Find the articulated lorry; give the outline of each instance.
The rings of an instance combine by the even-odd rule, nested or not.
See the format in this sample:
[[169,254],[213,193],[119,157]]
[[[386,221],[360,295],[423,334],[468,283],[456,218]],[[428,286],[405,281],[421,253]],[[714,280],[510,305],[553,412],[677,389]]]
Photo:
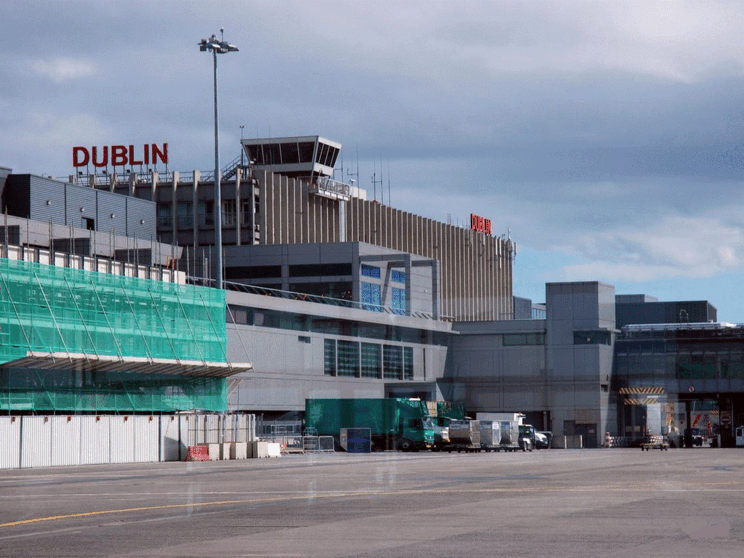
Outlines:
[[382,399],[306,399],[305,420],[306,428],[315,430],[319,436],[333,436],[338,444],[341,428],[357,428],[370,429],[373,450],[394,449],[405,451],[430,448],[434,442],[434,434],[432,420],[429,416],[425,402],[415,399],[392,398]]

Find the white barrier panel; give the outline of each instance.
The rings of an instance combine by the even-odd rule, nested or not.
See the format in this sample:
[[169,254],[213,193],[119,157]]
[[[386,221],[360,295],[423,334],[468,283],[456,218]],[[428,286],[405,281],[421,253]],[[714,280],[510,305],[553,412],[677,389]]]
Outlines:
[[174,415],[160,417],[160,461],[177,461],[181,459],[180,454],[180,422]]
[[51,423],[48,416],[33,416],[29,417],[23,417],[23,426],[21,436],[21,467],[39,467],[51,465],[52,449],[51,450],[52,432]]
[[185,459],[188,453],[188,446],[197,444],[191,443],[189,433],[189,417],[184,415],[178,415],[179,427],[179,460]]
[[[264,441],[260,446],[255,440],[255,415],[192,415],[138,416],[101,415],[97,416],[36,416],[0,417],[0,468],[32,467],[87,464],[152,462],[185,459],[188,445],[200,445],[205,438],[232,440],[248,438],[247,442],[213,442],[221,451],[213,452],[217,459],[229,459],[232,452],[238,458],[253,456],[268,457],[268,447]],[[232,449],[237,443],[245,445]]]
[[187,441],[185,445],[188,446],[204,445],[207,443],[206,436],[206,421],[207,417],[203,415],[187,414],[189,415],[182,415],[186,422],[187,428],[186,438],[181,438]]
[[213,443],[208,444],[209,460],[212,461],[216,461],[220,460],[221,456],[221,444]]
[[0,469],[13,468],[20,468],[21,441],[21,422],[20,417],[12,417],[6,416],[0,418]]
[[135,433],[134,440],[134,462],[157,462],[159,459],[159,422],[155,420],[155,416],[134,416]]
[[52,453],[51,462],[52,466],[69,465],[79,465],[81,457],[81,424],[80,417],[70,416],[50,416],[52,433],[51,448]]
[[110,449],[110,463],[130,463],[134,462],[135,428],[135,422],[131,416],[125,415],[123,416],[112,416],[110,423],[111,444]]
[[80,417],[81,421],[80,464],[100,464],[109,463],[110,457],[110,416],[103,415],[101,416],[86,416]]
[[221,442],[220,436],[221,428],[222,421],[219,419],[223,418],[218,415],[206,415],[206,437],[205,442],[209,444],[217,443]]
[[248,454],[248,442],[234,442],[230,444],[230,459],[236,460],[237,459],[246,459]]

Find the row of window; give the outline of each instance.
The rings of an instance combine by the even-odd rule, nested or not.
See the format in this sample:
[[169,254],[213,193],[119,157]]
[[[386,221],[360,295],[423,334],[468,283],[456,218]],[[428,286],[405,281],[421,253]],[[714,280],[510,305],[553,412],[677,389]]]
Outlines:
[[390,345],[382,345],[373,343],[327,339],[324,342],[324,374],[328,376],[406,380],[414,380],[413,348]]
[[[316,142],[288,142],[281,143],[245,145],[250,158],[256,165],[262,166],[269,165],[312,163]],[[339,149],[323,143],[318,143],[314,162],[330,167],[334,166],[339,153]]]
[[[381,279],[381,270],[379,267],[366,264],[361,264],[361,274],[363,277],[367,277],[375,279]],[[393,269],[395,270],[391,270],[391,281],[396,283],[405,284],[406,280],[406,273],[403,271]]]
[[611,332],[604,330],[593,330],[589,331],[574,331],[574,345],[596,345],[598,344],[607,345],[612,345],[612,339]]
[[[176,211],[177,223],[179,228],[192,228],[194,224],[194,210],[193,203],[189,201],[177,202]],[[214,226],[214,201],[198,201],[196,215],[196,222],[201,227],[209,227]],[[236,199],[226,199],[222,201],[222,210],[221,217],[223,226],[235,226],[238,218]],[[157,203],[157,219],[159,228],[171,228],[173,224],[173,207],[171,203]],[[253,217],[253,211],[254,205],[249,201],[241,201],[241,226],[249,226]]]
[[502,337],[502,342],[503,346],[541,345],[545,345],[545,333],[519,333],[517,334],[504,334]]
[[[364,308],[368,310],[373,310],[382,311],[381,285],[365,282],[361,282],[361,302]],[[406,302],[405,289],[393,287],[391,290],[391,307],[394,312],[403,315],[406,311]]]
[[670,379],[684,380],[693,379],[739,379],[744,378],[744,363],[740,354],[736,359],[726,355],[709,354],[705,355],[665,355],[649,356],[618,354],[615,358],[615,372],[620,377],[644,377],[657,380]]
[[343,319],[314,316],[303,314],[272,310],[256,309],[234,305],[228,305],[226,319],[228,323],[232,323],[307,332],[399,342],[445,346],[448,344],[448,333],[440,332],[383,324],[377,324]]

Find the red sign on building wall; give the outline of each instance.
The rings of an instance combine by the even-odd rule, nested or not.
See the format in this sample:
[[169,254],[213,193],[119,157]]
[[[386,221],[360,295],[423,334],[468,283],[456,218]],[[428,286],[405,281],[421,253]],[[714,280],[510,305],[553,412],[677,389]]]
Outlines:
[[100,149],[95,146],[89,149],[81,146],[75,146],[72,151],[73,161],[73,167],[87,166],[91,164],[97,168],[110,166],[125,166],[157,164],[158,160],[167,165],[168,161],[168,144],[164,143],[160,146],[154,144],[144,144],[141,152],[135,152],[135,145],[122,145],[104,146]]
[[492,231],[491,220],[471,213],[471,229],[473,230],[491,235]]

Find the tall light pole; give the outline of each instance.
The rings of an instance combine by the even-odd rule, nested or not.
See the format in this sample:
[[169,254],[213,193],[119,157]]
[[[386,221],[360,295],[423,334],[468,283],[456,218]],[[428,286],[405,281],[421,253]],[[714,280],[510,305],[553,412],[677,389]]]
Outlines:
[[216,285],[218,289],[223,289],[223,277],[222,270],[223,266],[222,255],[222,230],[221,207],[221,182],[219,156],[219,142],[218,137],[219,131],[218,108],[217,81],[217,54],[238,51],[238,47],[224,41],[224,28],[221,28],[221,37],[219,40],[214,34],[208,39],[202,39],[199,44],[201,52],[210,51],[213,53],[214,69],[214,116],[215,138],[215,160],[214,183],[215,229],[215,240],[217,255],[217,272]]

